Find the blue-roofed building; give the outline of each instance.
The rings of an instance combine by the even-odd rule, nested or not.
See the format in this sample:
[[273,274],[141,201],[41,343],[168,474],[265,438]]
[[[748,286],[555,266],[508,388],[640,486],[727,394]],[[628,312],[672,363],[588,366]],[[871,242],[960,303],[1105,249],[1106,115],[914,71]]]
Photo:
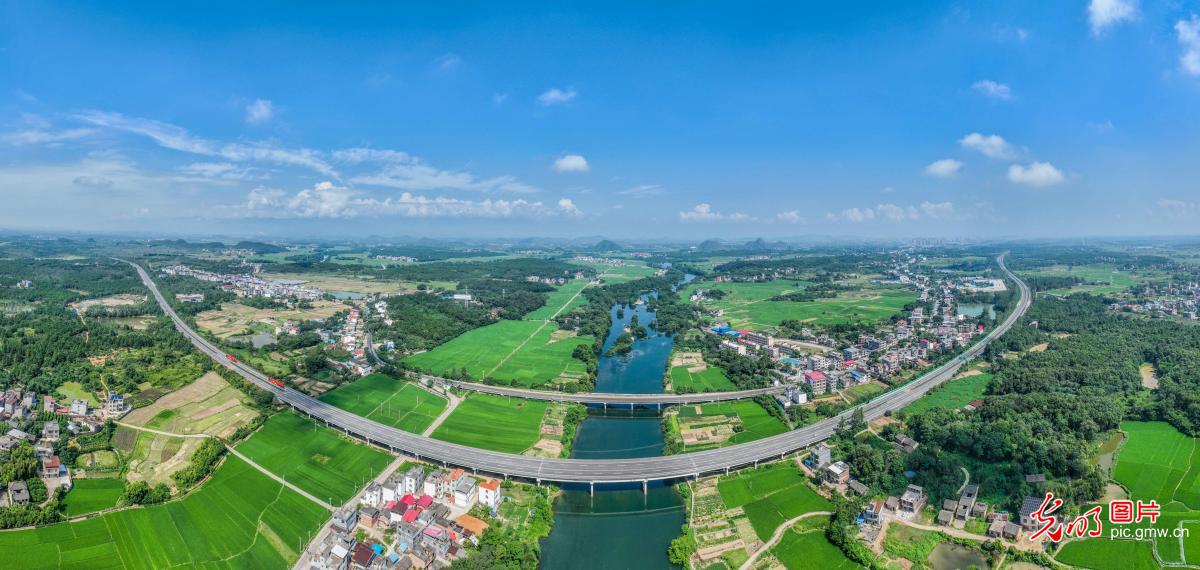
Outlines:
[[805,363],[797,359],[790,357],[783,357],[778,360],[783,363],[788,364],[797,368],[805,368]]

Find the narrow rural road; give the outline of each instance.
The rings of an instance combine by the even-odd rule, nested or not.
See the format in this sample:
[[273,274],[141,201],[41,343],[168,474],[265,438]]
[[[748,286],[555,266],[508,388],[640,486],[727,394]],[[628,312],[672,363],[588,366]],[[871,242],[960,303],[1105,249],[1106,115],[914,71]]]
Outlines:
[[[222,442],[225,447],[229,452],[257,470],[308,499],[328,510],[333,511],[335,507],[300,488],[288,482],[283,478],[266,469],[232,447]],[[134,430],[170,437],[196,439],[205,439],[209,438],[220,439],[207,434],[178,434],[144,427],[117,421],[116,424]]]
[[770,539],[762,547],[755,551],[738,570],[748,570],[753,567],[754,563],[762,553],[767,551],[779,541],[783,534],[797,522],[804,519],[816,516],[829,516],[834,513],[827,511],[816,511],[803,514],[790,520],[786,521],[777,528]]
[[[437,394],[445,397],[448,401],[448,405],[444,411],[423,431],[421,435],[428,438],[445,420],[458,406],[462,402],[463,398],[454,394],[448,389],[445,394]],[[416,384],[430,393],[437,393],[425,386],[419,380]]]

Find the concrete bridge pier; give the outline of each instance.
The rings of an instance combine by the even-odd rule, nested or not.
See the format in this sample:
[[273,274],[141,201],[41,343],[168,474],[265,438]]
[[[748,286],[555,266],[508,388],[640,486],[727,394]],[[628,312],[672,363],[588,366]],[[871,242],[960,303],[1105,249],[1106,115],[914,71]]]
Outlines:
[[594,481],[590,481],[589,484],[589,494],[590,496],[594,496],[594,485],[595,485]]
[[642,488],[644,495],[649,493],[648,492],[648,480],[642,480]]

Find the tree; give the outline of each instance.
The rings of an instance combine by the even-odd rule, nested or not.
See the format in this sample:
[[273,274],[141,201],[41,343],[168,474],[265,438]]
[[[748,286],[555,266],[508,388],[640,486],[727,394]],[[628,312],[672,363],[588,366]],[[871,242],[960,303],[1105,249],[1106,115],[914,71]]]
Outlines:
[[697,548],[697,544],[692,530],[689,525],[684,525],[682,535],[672,540],[668,547],[668,556],[671,563],[678,565],[686,565]]

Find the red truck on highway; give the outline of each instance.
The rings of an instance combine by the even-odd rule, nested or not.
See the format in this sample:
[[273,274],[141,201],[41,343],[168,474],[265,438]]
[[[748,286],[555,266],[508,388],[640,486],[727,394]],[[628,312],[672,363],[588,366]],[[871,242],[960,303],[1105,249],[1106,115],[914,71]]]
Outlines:
[[285,388],[285,384],[281,381],[273,377],[268,377],[268,381],[272,384],[280,388]]
[[240,361],[234,356],[230,354],[225,354],[226,358],[231,362],[236,364]]

